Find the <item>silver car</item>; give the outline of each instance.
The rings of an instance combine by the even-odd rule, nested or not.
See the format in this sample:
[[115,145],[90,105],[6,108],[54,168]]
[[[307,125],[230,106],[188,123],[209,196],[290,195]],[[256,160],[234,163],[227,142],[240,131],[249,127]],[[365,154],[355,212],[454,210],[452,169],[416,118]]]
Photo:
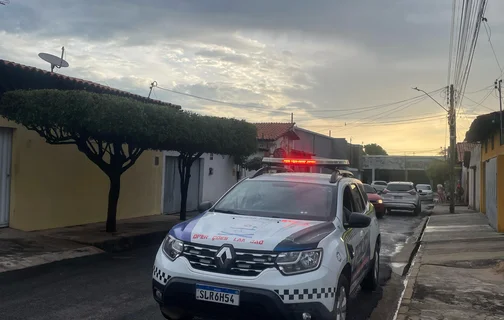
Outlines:
[[373,187],[380,193],[386,188],[387,184],[387,182],[385,181],[376,180],[371,183],[372,188]]
[[389,182],[387,186],[382,193],[383,202],[388,213],[389,212],[394,209],[399,210],[411,210],[417,215],[421,213],[421,202],[420,197],[413,183],[411,182]]
[[416,187],[422,201],[431,202],[433,202],[434,195],[432,190],[431,185],[427,184],[417,184]]

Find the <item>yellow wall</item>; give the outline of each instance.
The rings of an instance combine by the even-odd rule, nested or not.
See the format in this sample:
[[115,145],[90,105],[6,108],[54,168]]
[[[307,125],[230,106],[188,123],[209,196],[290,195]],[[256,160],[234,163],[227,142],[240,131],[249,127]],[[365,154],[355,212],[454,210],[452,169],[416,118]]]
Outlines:
[[[490,137],[487,143],[487,150],[485,153],[485,145],[483,140],[482,142],[481,153],[482,157],[482,161],[486,161],[487,160],[495,157],[498,155],[504,154],[504,145],[500,145],[500,136],[498,131],[495,133],[491,139]],[[494,148],[492,151],[492,146],[491,142],[492,138],[494,142]]]
[[[492,137],[488,139],[486,149],[484,141],[482,142],[481,153],[481,179],[480,208],[481,212],[486,213],[486,190],[485,186],[486,180],[485,176],[486,162],[488,160],[497,157],[497,231],[504,232],[504,145],[500,145],[500,136],[499,131],[496,131]],[[492,139],[494,148],[492,150]]]
[[[14,128],[11,182],[10,227],[28,231],[106,221],[109,181],[106,175],[82,153],[78,151],[75,145],[49,145],[35,132],[0,118],[0,126]],[[143,153],[134,165],[122,175],[120,196],[118,208],[118,219],[122,219],[157,214],[161,214],[162,153],[150,151]],[[159,165],[155,165],[155,156],[159,157]]]
[[504,232],[504,155],[499,155],[497,159],[497,231]]

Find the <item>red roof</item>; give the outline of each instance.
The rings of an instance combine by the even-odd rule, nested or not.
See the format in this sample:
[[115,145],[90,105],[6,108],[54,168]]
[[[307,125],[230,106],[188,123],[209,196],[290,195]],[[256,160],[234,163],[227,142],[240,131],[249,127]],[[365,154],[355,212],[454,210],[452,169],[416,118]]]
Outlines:
[[257,139],[262,140],[276,140],[292,130],[295,124],[293,123],[255,123],[257,130]]
[[462,143],[457,143],[456,147],[457,151],[457,158],[459,162],[464,161],[464,152],[472,151],[478,144],[476,143],[460,142]]
[[58,73],[54,73],[34,67],[0,59],[0,95],[4,92],[19,89],[49,89],[72,90],[87,90],[91,92],[109,94],[127,97],[144,102],[168,106],[181,109],[180,106],[165,102],[149,98],[103,85],[90,81],[63,75]]

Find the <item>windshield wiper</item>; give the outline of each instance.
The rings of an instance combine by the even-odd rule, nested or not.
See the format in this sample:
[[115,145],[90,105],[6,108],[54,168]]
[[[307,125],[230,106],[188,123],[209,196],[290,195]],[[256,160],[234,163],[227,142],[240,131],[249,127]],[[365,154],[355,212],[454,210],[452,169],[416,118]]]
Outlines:
[[213,209],[212,212],[216,212],[228,214],[234,214],[239,215],[241,214],[233,210],[229,209]]

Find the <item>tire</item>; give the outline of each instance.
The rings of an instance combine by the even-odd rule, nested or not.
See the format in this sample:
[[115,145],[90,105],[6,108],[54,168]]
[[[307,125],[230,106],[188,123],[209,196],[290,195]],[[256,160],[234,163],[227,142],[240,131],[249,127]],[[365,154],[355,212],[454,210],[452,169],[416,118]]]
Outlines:
[[421,203],[417,205],[414,211],[415,216],[416,215],[420,215],[421,211]]
[[340,320],[345,320],[348,316],[349,294],[350,285],[346,277],[342,274],[339,279],[335,297],[334,301],[333,314],[333,319]]
[[362,289],[366,291],[372,291],[376,290],[379,286],[380,264],[380,249],[378,241],[375,246],[374,258],[373,258],[372,262],[372,266],[369,270],[368,273],[361,284]]
[[174,317],[167,314],[169,311],[167,310],[163,310],[162,306],[161,309],[161,313],[165,319],[170,320],[190,320],[194,318],[191,316],[183,315],[178,317]]
[[376,216],[378,219],[382,219],[384,216],[384,212],[376,212]]
[[391,214],[391,209],[389,208],[386,209],[386,214]]

